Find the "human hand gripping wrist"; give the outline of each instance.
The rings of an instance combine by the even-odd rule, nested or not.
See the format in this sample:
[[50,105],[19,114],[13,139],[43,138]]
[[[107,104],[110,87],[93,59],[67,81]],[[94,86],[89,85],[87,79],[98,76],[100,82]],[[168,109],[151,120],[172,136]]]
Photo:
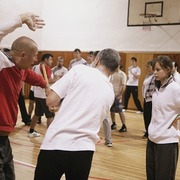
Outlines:
[[49,106],[49,110],[52,112],[57,112],[59,110],[60,106],[56,106],[55,108],[55,106],[51,106],[50,108]]
[[38,28],[39,29],[43,28],[44,24],[45,26],[44,20],[40,19],[39,16],[32,13],[23,13],[25,14],[21,14],[20,16],[22,23],[27,25],[30,30],[34,31]]

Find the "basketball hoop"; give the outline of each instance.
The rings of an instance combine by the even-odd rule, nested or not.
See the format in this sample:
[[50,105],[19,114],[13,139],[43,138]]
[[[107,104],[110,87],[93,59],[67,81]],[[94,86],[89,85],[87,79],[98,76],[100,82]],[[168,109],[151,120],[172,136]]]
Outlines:
[[157,21],[157,14],[152,14],[142,13],[138,15],[143,17],[143,26],[142,30],[145,31],[151,31],[151,25],[152,23],[156,23]]

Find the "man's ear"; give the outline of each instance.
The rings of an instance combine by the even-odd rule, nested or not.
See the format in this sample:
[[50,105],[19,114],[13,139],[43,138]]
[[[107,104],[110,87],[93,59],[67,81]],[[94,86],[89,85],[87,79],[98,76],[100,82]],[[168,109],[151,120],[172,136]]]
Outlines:
[[94,61],[93,61],[91,66],[95,68],[96,67],[100,64],[99,57],[96,57]]

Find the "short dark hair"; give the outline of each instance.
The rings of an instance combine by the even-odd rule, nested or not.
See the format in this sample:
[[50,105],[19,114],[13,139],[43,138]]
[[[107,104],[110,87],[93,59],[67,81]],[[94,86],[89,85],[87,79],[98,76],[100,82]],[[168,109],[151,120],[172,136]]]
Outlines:
[[131,60],[135,60],[133,61],[137,62],[137,58],[136,57],[132,57]]
[[120,59],[121,59],[119,54],[116,50],[108,48],[109,49],[105,49],[99,52],[97,56],[98,57],[101,64],[102,65],[106,67],[111,73],[115,72],[115,71],[118,67],[120,63]]
[[93,55],[93,51],[89,51],[88,54],[89,55]]
[[6,48],[3,48],[2,51],[5,52],[10,52],[10,49]]
[[77,48],[72,52],[77,52],[81,53],[81,50]]
[[122,69],[123,67],[122,63],[121,65],[120,63],[119,68]]
[[154,60],[149,60],[147,63],[147,65],[149,65],[153,67],[154,63]]
[[41,61],[43,61],[47,58],[48,60],[51,56],[53,59],[53,55],[51,54],[43,54],[41,58]]
[[177,63],[178,62],[174,62],[174,66],[175,68],[179,68],[179,67]]
[[93,52],[94,57],[98,56],[96,55],[101,51],[98,50]]

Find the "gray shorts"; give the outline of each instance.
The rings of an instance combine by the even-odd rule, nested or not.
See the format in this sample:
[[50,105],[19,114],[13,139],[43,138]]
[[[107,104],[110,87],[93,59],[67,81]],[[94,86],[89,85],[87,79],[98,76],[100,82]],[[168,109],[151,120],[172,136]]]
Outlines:
[[123,103],[119,102],[120,101],[115,98],[114,102],[110,109],[111,112],[119,113],[122,112],[123,108],[122,104]]

